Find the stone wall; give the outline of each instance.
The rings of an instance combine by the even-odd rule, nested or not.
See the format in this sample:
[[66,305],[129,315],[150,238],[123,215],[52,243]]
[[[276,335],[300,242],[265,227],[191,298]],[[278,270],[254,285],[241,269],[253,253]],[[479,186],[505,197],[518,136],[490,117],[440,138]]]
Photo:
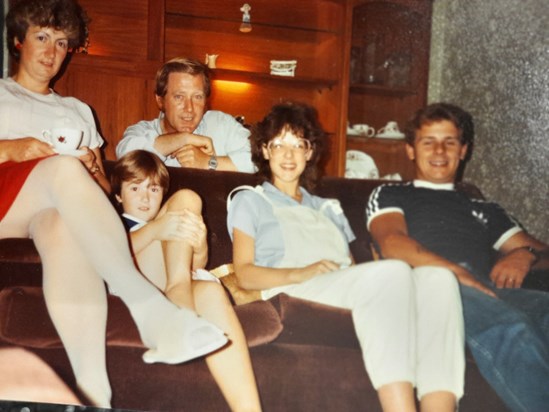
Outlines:
[[442,101],[452,102],[468,110],[475,117],[476,137],[474,155],[465,172],[465,180],[475,182],[487,197],[497,201],[525,226],[531,234],[549,244],[549,24],[548,0],[435,0],[434,5],[429,94],[429,102]]

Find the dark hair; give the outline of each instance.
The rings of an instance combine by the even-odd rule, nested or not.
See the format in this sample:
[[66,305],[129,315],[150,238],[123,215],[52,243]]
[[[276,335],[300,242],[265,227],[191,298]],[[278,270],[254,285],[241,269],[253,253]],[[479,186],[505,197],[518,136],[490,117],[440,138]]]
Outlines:
[[452,122],[458,130],[461,143],[469,146],[469,153],[474,141],[474,123],[471,115],[460,107],[447,103],[433,103],[417,111],[409,121],[405,129],[406,142],[413,146],[416,135],[416,131],[420,129],[423,125],[446,120]]
[[157,71],[156,80],[155,94],[161,97],[165,96],[167,92],[167,86],[170,73],[186,73],[195,76],[202,75],[204,82],[204,92],[207,98],[209,97],[211,92],[210,69],[204,64],[196,60],[181,57],[177,57],[168,61]]
[[143,150],[136,150],[128,153],[117,160],[112,170],[110,179],[111,181],[112,193],[115,195],[120,195],[123,182],[141,182],[149,178],[155,183],[162,187],[164,196],[167,192],[169,187],[169,173],[166,167],[158,156],[154,153]]
[[252,160],[257,168],[257,175],[268,181],[272,181],[272,173],[268,160],[264,158],[262,149],[274,138],[286,129],[292,131],[295,135],[310,141],[312,150],[311,156],[300,178],[300,184],[308,189],[313,188],[318,178],[318,163],[323,154],[327,135],[320,124],[317,111],[314,107],[303,103],[291,102],[285,102],[274,106],[264,119],[252,127],[250,138],[252,155]]
[[6,17],[7,41],[7,46],[11,55],[18,61],[20,57],[19,51],[15,46],[14,39],[17,38],[20,43],[24,42],[27,31],[30,26],[49,27],[59,31],[63,31],[68,37],[68,47],[74,51],[87,46],[88,38],[88,24],[90,20],[83,8],[78,4],[76,0],[20,0],[11,8]]

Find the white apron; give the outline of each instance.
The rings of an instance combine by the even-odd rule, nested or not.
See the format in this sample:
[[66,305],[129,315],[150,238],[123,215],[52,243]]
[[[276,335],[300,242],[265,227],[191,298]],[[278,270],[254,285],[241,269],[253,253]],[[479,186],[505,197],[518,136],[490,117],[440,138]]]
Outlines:
[[333,261],[342,267],[350,267],[351,261],[345,238],[337,226],[322,212],[329,206],[335,214],[340,214],[344,213],[339,203],[336,199],[326,199],[318,211],[306,206],[298,205],[288,206],[275,203],[264,193],[264,187],[241,186],[234,189],[229,195],[228,206],[233,193],[240,190],[251,190],[263,197],[273,207],[273,212],[279,223],[284,243],[284,257],[276,267],[283,268],[300,268],[324,259]]

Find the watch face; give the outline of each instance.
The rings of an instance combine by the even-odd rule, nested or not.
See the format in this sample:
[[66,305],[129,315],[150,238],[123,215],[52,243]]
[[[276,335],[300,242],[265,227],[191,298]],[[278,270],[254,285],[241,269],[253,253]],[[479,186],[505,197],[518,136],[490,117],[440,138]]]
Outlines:
[[214,156],[212,156],[209,161],[208,164],[208,168],[211,170],[215,170],[217,168],[218,164],[217,158]]

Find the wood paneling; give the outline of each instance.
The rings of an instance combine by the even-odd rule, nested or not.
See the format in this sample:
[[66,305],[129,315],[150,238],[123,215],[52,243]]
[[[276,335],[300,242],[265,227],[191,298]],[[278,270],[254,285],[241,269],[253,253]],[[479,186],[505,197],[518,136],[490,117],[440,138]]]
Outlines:
[[[120,0],[116,2],[104,0],[80,0],[91,18],[89,55],[74,55],[65,73],[54,87],[62,94],[75,96],[88,104],[94,111],[102,134],[108,142],[105,151],[107,159],[114,159],[116,146],[126,128],[140,120],[154,118],[159,114],[154,99],[154,75],[164,61],[176,56],[185,56],[203,60],[206,53],[220,55],[217,61],[220,69],[214,71],[214,88],[210,103],[211,107],[235,115],[243,115],[248,123],[254,123],[263,118],[273,104],[286,100],[296,100],[310,103],[318,109],[321,121],[331,137],[330,158],[326,168],[328,174],[342,174],[344,169],[345,133],[348,93],[348,58],[350,29],[347,23],[352,15],[351,2],[346,0],[277,0],[259,0],[252,3],[252,33],[242,33],[238,30],[243,15],[239,9],[245,2],[233,0]],[[285,60],[298,59],[295,78],[283,78],[270,75],[269,60]]]
[[[80,0],[80,4],[87,12],[91,19],[90,28],[90,42],[89,53],[94,55],[115,56],[120,59],[146,59],[148,50],[149,0],[129,0],[123,1],[101,0]],[[163,2],[153,1],[155,3],[161,4]]]
[[[342,20],[345,0],[338,1],[330,0],[255,0],[248,2],[252,8],[250,12],[252,28],[255,23],[276,26],[306,28],[317,31],[319,27],[325,30],[337,32],[343,29]],[[225,20],[236,22],[242,22],[242,13],[240,9],[246,1],[240,0],[197,0],[193,1],[171,0],[166,0],[166,13],[171,14],[177,14],[212,19],[213,24]]]
[[76,71],[66,77],[65,86],[66,94],[71,95],[86,102],[94,111],[100,132],[108,143],[104,148],[106,159],[115,159],[115,148],[127,126],[147,117],[148,111],[145,105],[148,100],[153,100],[152,91],[148,89],[147,83],[140,78],[121,76],[106,75],[101,73],[88,73],[80,71]]

